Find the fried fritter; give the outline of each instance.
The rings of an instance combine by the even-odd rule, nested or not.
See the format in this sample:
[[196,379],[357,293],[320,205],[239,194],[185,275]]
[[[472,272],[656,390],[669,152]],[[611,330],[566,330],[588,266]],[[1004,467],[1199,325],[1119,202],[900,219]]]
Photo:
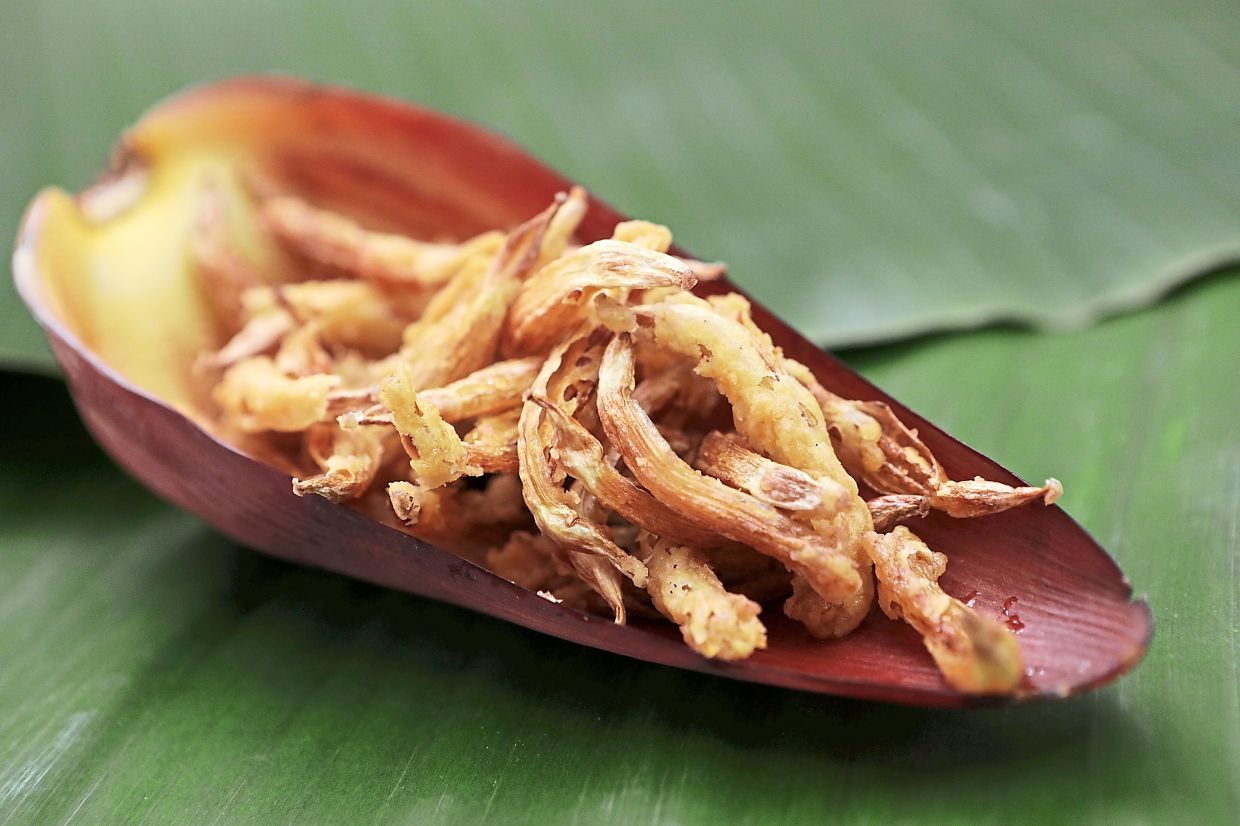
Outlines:
[[[978,516],[1060,494],[1059,483],[1017,488],[986,480],[952,481],[920,438],[883,404],[845,399],[829,391],[802,365],[786,356],[753,321],[748,300],[733,292],[699,298],[689,290],[724,268],[671,255],[671,232],[661,225],[633,220],[616,225],[611,239],[581,245],[575,237],[590,203],[578,187],[509,232],[492,231],[460,243],[430,242],[377,232],[291,196],[269,194],[256,208],[281,257],[280,271],[262,272],[232,247],[219,194],[206,189],[190,251],[214,302],[224,344],[198,361],[197,374],[212,382],[220,432],[241,434],[296,473],[292,491],[341,502],[453,552],[566,608],[675,623],[692,650],[716,660],[741,660],[767,645],[759,601],[784,600],[784,612],[820,638],[847,635],[866,615],[877,593],[882,611],[915,627],[947,680],[962,692],[1013,692],[1024,670],[1019,645],[1009,630],[944,593],[937,583],[947,561],[899,524],[935,509],[956,517]],[[303,281],[286,268],[304,266]]]

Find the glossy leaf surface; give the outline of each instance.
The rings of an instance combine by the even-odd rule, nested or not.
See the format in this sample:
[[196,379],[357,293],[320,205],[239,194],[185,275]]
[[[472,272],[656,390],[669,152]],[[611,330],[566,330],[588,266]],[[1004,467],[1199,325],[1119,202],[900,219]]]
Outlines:
[[[0,638],[0,814],[24,822],[151,820],[442,822],[794,821],[982,823],[1227,821],[1237,806],[1236,626],[1237,584],[1237,386],[1220,380],[1239,345],[1240,276],[1210,280],[1150,311],[1059,338],[998,330],[849,354],[852,363],[1029,477],[1061,471],[1073,513],[1111,546],[1160,619],[1158,635],[1143,666],[1111,688],[1063,703],[961,712],[903,709],[750,686],[596,653],[464,611],[276,562],[232,546],[189,516],[162,504],[115,469],[81,432],[60,386],[4,376],[3,389],[16,415],[2,436],[0,596],[5,632]],[[962,405],[960,399],[985,396],[993,405]]]
[[[1233,143],[1240,126],[1240,39],[1232,2],[1209,0],[1162,5],[1111,0],[1043,3],[899,0],[895,3],[731,3],[725,15],[709,2],[631,2],[605,10],[569,2],[364,2],[225,0],[204,4],[140,0],[10,0],[3,9],[0,139],[0,225],[13,231],[24,200],[49,181],[79,190],[96,173],[113,138],[154,101],[192,83],[247,72],[277,70],[402,97],[467,117],[515,137],[554,167],[605,195],[623,211],[668,223],[687,247],[730,261],[738,282],[820,344],[836,345],[1008,319],[1048,326],[1079,325],[1115,309],[1148,303],[1168,287],[1240,253],[1240,179]],[[50,354],[0,282],[0,361],[50,366]]]

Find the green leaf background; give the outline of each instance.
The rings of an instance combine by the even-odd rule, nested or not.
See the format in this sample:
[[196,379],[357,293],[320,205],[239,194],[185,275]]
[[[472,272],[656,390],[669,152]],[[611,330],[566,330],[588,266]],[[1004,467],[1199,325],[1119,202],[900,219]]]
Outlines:
[[[191,83],[239,73],[276,70],[404,97],[470,118],[509,135],[630,214],[667,222],[690,250],[730,262],[740,283],[823,345],[842,345],[1005,320],[1056,328],[1081,326],[1109,312],[1145,304],[1173,285],[1240,257],[1240,165],[1235,161],[1240,122],[1240,39],[1234,2],[1223,2],[907,0],[814,3],[629,1],[624,3],[335,0],[178,0],[5,0],[1,30],[0,225],[15,227],[22,201],[48,182],[79,187],[98,171],[118,133],[153,102]],[[32,326],[3,287],[0,361],[49,363]]]
[[[132,483],[89,443],[56,381],[12,374],[0,377],[6,412],[0,435],[0,822],[469,823],[1226,823],[1240,813],[1240,425],[1240,277],[1225,266],[1240,245],[1240,20],[1232,3],[1001,3],[657,4],[310,2],[7,1],[0,10],[0,224],[15,229],[23,201],[46,182],[79,187],[99,168],[116,134],[151,102],[189,82],[271,68],[418,100],[497,127],[628,212],[668,222],[691,250],[730,261],[739,281],[819,340],[840,345],[919,333],[913,340],[844,351],[853,366],[945,428],[1029,478],[1061,477],[1067,509],[1110,549],[1155,610],[1157,636],[1144,664],[1109,689],[1064,703],[963,713],[893,708],[730,683],[588,651],[469,613],[276,562],[236,547]],[[43,340],[5,284],[0,291],[0,362],[50,369]],[[1155,306],[1080,329],[1088,320],[1145,303],[1193,275],[1219,270]],[[967,334],[936,331],[1009,321]]]

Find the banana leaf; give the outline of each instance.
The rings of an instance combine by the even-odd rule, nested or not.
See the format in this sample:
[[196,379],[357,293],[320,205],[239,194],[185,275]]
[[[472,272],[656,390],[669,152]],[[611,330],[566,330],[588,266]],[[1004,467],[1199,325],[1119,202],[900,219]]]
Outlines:
[[129,481],[91,445],[57,381],[27,376],[1,377],[8,423],[0,434],[0,821],[20,823],[816,823],[1231,823],[1240,803],[1236,669],[1240,498],[1240,385],[1231,379],[1240,347],[1240,273],[1233,271],[1183,290],[1156,308],[1060,337],[998,329],[853,351],[847,357],[871,377],[1027,477],[1061,475],[1067,509],[1103,541],[1150,600],[1159,626],[1151,651],[1138,670],[1101,692],[1059,703],[958,713],[899,708],[763,688],[640,663],[563,643],[464,611],[274,561],[236,547]]
[[[1174,285],[1240,256],[1240,169],[1234,149],[1240,123],[1240,18],[1228,0],[1188,0],[1176,3],[899,0],[882,3],[733,3],[636,1],[619,4],[438,0],[432,2],[219,0],[203,4],[160,0],[5,0],[0,33],[0,226],[15,230],[22,202],[46,182],[79,187],[95,174],[119,132],[151,103],[185,85],[237,73],[276,70],[402,96],[482,122],[509,135],[630,214],[669,223],[689,250],[729,261],[740,284],[823,344],[840,345],[1006,321],[1057,329],[1079,327],[1113,311],[1145,305]],[[5,280],[0,280],[0,362],[50,369],[50,356]]]
[[[1240,252],[1240,36],[1231,2],[896,0],[884,4],[670,3],[358,2],[5,0],[0,18],[0,225],[15,231],[24,201],[46,182],[81,187],[101,166],[118,132],[153,101],[192,82],[270,69],[405,97],[479,121],[511,136],[629,213],[668,222],[690,250],[727,260],[744,286],[826,345],[921,337],[844,353],[875,382],[1026,478],[1061,477],[1067,509],[1110,549],[1154,608],[1158,634],[1142,667],[1112,687],[1066,703],[961,714],[886,707],[741,685],[590,652],[458,610],[272,561],[232,545],[129,481],[91,445],[58,382],[0,374],[6,425],[0,429],[0,822],[974,823],[1232,822],[1240,808],[1240,631],[1239,390],[1240,278],[1224,266]],[[0,363],[50,372],[50,355],[5,278],[0,280]],[[1222,268],[1218,275],[1172,293],[1163,305],[1081,330],[1112,312],[1144,306],[1191,277]],[[978,333],[935,332],[1001,322]],[[1045,337],[1025,327],[1075,330]]]

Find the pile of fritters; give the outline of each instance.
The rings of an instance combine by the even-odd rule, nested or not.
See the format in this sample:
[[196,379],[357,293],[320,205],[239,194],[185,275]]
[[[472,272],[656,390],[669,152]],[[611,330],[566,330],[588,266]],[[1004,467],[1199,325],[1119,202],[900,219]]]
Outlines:
[[[217,407],[219,430],[294,472],[293,492],[352,504],[554,601],[616,617],[661,615],[679,626],[688,645],[704,656],[732,660],[748,657],[767,643],[760,603],[782,600],[784,612],[823,639],[848,634],[868,615],[876,588],[882,611],[915,627],[950,684],[970,693],[1013,691],[1024,671],[1019,645],[1009,629],[946,594],[936,584],[947,562],[899,522],[937,509],[956,517],[980,516],[1060,493],[1054,479],[1041,488],[1015,488],[981,480],[951,481],[923,443],[882,403],[845,400],[821,386],[807,367],[785,356],[751,319],[749,303],[737,293],[699,297],[691,290],[723,267],[668,255],[672,234],[663,226],[636,220],[617,225],[611,238],[580,246],[573,241],[588,202],[577,188],[507,234],[496,229],[459,243],[428,242],[366,230],[347,218],[287,196],[264,196],[258,205],[263,227],[301,266],[302,280],[273,282],[233,247],[217,204],[205,197],[192,244],[197,266],[229,339],[198,363]],[[857,484],[877,495],[865,502]]]

